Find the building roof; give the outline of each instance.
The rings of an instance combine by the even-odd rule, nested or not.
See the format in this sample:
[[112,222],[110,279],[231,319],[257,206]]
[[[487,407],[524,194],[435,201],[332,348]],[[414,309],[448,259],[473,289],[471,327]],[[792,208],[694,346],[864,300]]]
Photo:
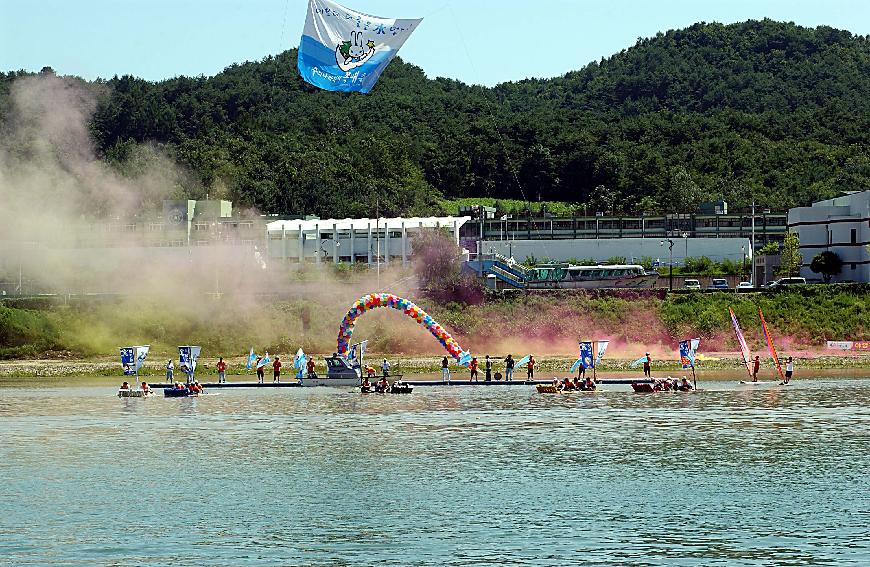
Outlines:
[[408,229],[417,228],[453,227],[455,222],[460,227],[471,219],[467,216],[458,217],[446,216],[444,217],[400,217],[373,219],[368,218],[352,219],[348,218],[342,219],[330,219],[308,220],[301,219],[279,220],[267,223],[266,227],[268,232],[285,230],[295,232],[300,230],[307,231],[314,231],[318,226],[322,229],[332,229],[334,225],[339,230],[367,230],[370,224],[373,228],[377,225],[381,227],[400,228],[403,222]]

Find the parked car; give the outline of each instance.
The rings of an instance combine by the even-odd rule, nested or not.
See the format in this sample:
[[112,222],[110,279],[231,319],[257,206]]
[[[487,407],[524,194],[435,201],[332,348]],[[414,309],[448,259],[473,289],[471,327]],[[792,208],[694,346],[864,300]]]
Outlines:
[[714,290],[726,290],[730,289],[727,280],[723,278],[713,278],[708,288]]
[[749,282],[739,282],[735,289],[739,292],[742,291],[748,291],[754,289],[752,284]]
[[683,289],[692,290],[700,290],[701,286],[699,280],[695,279],[684,279]]
[[781,278],[771,283],[766,287],[772,288],[776,288],[793,285],[804,285],[807,283],[805,277],[788,277],[784,278]]

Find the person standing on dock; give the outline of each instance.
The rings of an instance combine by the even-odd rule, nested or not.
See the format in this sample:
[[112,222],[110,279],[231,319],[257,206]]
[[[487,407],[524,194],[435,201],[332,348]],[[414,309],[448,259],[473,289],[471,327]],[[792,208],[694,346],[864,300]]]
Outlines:
[[505,371],[505,381],[512,381],[513,372],[515,364],[515,361],[509,353],[505,359],[506,370]]
[[450,380],[450,374],[448,357],[444,356],[441,363],[442,382],[449,384]]
[[282,364],[279,357],[276,356],[275,360],[273,363],[273,382],[280,382],[280,371]]
[[170,384],[173,382],[174,374],[174,368],[173,361],[169,358],[166,368],[166,382]]
[[218,373],[219,383],[225,383],[226,364],[221,357],[220,357],[218,362],[216,366]]
[[490,382],[492,378],[492,362],[488,353],[485,358],[485,381]]
[[579,362],[578,371],[578,381],[581,380],[585,379],[585,372],[586,368],[584,363],[581,361]]
[[649,352],[645,352],[645,358],[643,362],[643,373],[646,378],[651,378],[651,357]]
[[478,381],[478,362],[476,358],[477,357],[473,357],[469,365],[470,373],[470,381]]
[[756,356],[753,364],[752,381],[757,383],[758,379],[758,374],[760,367],[760,358],[757,354]]
[[312,357],[308,359],[306,366],[307,373],[308,379],[313,379],[317,378],[315,371],[315,365],[314,358]]
[[386,358],[383,359],[382,368],[384,378],[389,376],[390,365]]
[[531,382],[534,378],[534,372],[535,360],[533,355],[529,355],[529,360],[527,364],[527,380]]
[[258,357],[256,363],[256,374],[258,379],[258,383],[263,383],[264,379],[264,367],[260,364],[262,360],[262,357]]

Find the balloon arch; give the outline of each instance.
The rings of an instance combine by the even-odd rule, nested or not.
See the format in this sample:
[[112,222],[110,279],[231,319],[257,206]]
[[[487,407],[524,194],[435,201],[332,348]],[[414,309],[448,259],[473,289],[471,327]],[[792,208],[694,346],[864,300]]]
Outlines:
[[365,312],[374,309],[384,307],[395,309],[410,317],[429,331],[447,351],[453,357],[462,364],[468,353],[464,352],[456,340],[438,323],[422,309],[409,300],[397,296],[393,294],[369,294],[357,300],[347,313],[341,323],[337,339],[338,355],[347,356],[351,338],[356,320]]

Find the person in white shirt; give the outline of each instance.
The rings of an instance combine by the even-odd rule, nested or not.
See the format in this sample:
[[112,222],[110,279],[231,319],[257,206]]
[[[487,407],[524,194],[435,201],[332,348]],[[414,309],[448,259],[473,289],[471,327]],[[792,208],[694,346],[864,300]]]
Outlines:
[[793,375],[794,369],[794,363],[792,357],[788,357],[786,362],[785,379],[783,384],[788,384]]
[[382,364],[383,376],[385,377],[389,376],[389,373],[390,365],[387,360],[388,359],[384,359]]
[[168,383],[172,383],[173,381],[174,371],[173,372],[174,366],[172,360],[170,359],[167,364],[165,368],[166,368],[166,382]]

